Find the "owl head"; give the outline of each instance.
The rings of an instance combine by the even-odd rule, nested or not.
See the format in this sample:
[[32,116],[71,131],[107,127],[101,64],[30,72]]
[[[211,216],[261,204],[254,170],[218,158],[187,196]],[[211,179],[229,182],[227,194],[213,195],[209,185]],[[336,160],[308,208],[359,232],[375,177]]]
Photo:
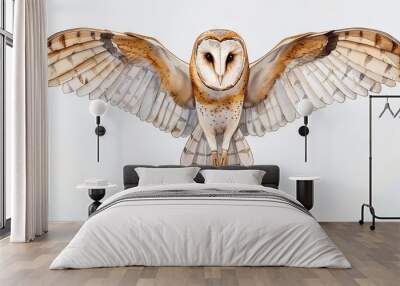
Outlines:
[[201,82],[209,88],[215,90],[226,90],[234,87],[239,80],[240,80],[245,69],[248,69],[248,65],[247,52],[242,38],[235,32],[227,30],[217,29],[219,30],[211,30],[203,33],[197,38],[193,49],[191,62]]

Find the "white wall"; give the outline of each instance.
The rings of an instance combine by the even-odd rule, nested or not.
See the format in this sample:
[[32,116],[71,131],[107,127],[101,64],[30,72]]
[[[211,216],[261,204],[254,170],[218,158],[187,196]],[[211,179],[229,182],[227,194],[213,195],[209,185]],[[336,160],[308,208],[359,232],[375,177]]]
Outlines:
[[[155,37],[182,59],[188,60],[195,37],[209,28],[227,28],[235,30],[245,39],[251,60],[255,60],[265,53],[284,37],[298,33],[356,26],[372,27],[383,30],[400,39],[398,16],[400,5],[397,1],[373,1],[291,1],[287,0],[271,1],[235,1],[231,0],[217,1],[208,0],[196,1],[160,0],[156,1],[90,0],[48,0],[49,34],[73,27],[88,27],[105,28],[117,31],[131,31]],[[101,140],[101,164],[96,163],[95,152],[94,119],[88,112],[88,99],[63,94],[59,88],[51,88],[49,92],[50,164],[50,209],[49,216],[51,220],[82,220],[86,218],[87,206],[90,202],[86,193],[74,189],[75,185],[90,177],[103,177],[122,186],[122,165],[130,163],[178,163],[185,141],[164,133],[130,115],[113,108],[109,109],[103,121],[108,133]],[[297,133],[297,128],[302,124],[300,120],[262,138],[248,138],[257,164],[278,164],[281,168],[281,189],[294,193],[294,184],[286,178],[291,175],[317,175],[323,177],[316,185],[316,200],[313,214],[321,221],[354,221],[359,219],[360,204],[368,198],[368,100],[363,98],[358,100],[330,106],[313,114],[310,119],[311,134],[309,140],[310,161],[307,165],[303,161],[303,140]],[[400,141],[400,119],[375,120],[375,153],[376,157],[375,178],[375,201],[379,215],[392,215],[399,211],[400,195],[398,170],[400,161],[399,145]],[[375,114],[379,113],[385,102],[381,101],[376,104]],[[400,107],[400,101],[392,103],[396,108]]]

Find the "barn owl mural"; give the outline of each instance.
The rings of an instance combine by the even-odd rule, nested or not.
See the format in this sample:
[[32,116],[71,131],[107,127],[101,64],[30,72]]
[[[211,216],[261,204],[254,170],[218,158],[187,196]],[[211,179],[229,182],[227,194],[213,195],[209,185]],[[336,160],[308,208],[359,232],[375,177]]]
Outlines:
[[181,157],[181,164],[216,165],[253,165],[253,157],[245,136],[251,135],[262,136],[269,132],[275,131],[298,118],[297,103],[305,97],[312,102],[314,111],[336,102],[344,102],[346,98],[355,99],[358,95],[367,96],[369,92],[380,93],[383,84],[392,88],[400,79],[400,43],[385,32],[362,28],[354,28],[318,33],[308,33],[286,38],[260,59],[250,64],[244,41],[237,33],[227,30],[211,30],[203,33],[195,40],[190,63],[180,60],[153,38],[131,33],[119,33],[106,30],[79,28],[60,32],[48,37],[48,56],[49,86],[61,85],[64,93],[75,93],[79,96],[88,95],[89,99],[101,99],[152,124],[156,127],[177,137],[189,137]]

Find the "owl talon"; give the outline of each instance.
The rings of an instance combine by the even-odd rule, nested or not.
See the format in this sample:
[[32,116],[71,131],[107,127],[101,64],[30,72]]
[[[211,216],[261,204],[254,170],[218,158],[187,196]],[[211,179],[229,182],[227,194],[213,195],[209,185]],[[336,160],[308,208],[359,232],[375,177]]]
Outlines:
[[228,164],[228,151],[226,150],[224,150],[223,149],[221,158],[220,162],[220,166],[227,166]]
[[212,164],[214,167],[218,167],[219,166],[219,162],[218,153],[217,151],[212,151],[211,154],[211,160]]

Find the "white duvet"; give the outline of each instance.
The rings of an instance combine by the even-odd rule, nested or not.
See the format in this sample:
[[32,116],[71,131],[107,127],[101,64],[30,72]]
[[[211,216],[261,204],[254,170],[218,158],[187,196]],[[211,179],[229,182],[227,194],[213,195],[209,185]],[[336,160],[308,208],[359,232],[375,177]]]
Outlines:
[[[135,265],[157,266],[276,266],[349,268],[350,264],[313,217],[289,205],[275,202],[255,199],[211,198],[159,199],[155,198],[135,201],[123,201],[109,207],[88,219],[68,245],[51,264],[50,269],[104,267]],[[281,191],[260,186],[221,184],[182,184],[176,185],[137,187],[120,192],[103,202],[103,206],[131,192],[174,190],[203,190],[207,188],[214,188],[218,190],[260,190],[273,191],[290,199],[295,200]]]

